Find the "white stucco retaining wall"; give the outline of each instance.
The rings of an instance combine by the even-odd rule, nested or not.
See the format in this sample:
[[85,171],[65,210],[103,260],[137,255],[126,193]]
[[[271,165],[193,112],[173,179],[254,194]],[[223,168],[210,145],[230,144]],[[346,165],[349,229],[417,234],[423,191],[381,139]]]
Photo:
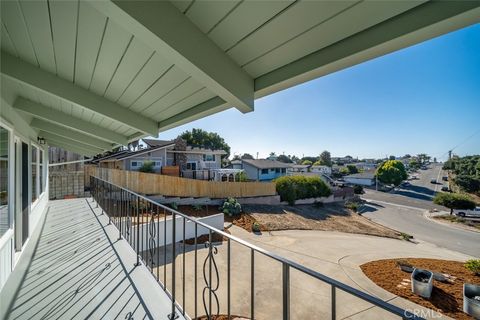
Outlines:
[[[161,247],[172,243],[172,228],[173,220],[171,217],[166,219],[166,242],[164,242],[165,221],[161,220],[157,222],[155,220],[155,234],[154,238],[155,242],[155,247]],[[211,216],[198,218],[198,220],[210,226],[223,231],[224,225],[224,213],[219,213]],[[147,250],[150,237],[150,223],[140,224],[140,237],[144,239],[139,241],[140,249]],[[177,216],[175,222],[175,240],[178,242],[183,240],[183,217]],[[190,239],[195,237],[195,225],[192,221],[186,220],[185,225],[185,239]],[[199,225],[197,228],[197,237],[209,233],[208,229]],[[135,236],[131,243],[132,247],[136,249],[136,232],[137,226],[132,226],[132,235],[135,235]]]

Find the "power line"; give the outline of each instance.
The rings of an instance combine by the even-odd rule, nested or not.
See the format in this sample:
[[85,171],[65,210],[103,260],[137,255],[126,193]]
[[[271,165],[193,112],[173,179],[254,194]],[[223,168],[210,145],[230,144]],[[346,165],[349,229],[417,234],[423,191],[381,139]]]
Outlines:
[[480,133],[480,129],[479,129],[476,131],[471,135],[465,139],[460,143],[458,144],[454,147],[449,150],[452,151],[462,145],[477,134]]

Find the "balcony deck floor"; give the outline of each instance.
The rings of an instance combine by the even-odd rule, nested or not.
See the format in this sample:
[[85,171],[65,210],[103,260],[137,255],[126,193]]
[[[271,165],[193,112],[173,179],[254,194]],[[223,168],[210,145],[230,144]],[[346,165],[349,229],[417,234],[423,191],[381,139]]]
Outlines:
[[28,245],[33,247],[31,258],[22,256],[14,273],[23,273],[14,277],[18,283],[15,290],[7,294],[15,294],[9,310],[7,319],[166,319],[172,307],[169,298],[144,266],[134,267],[135,254],[124,240],[117,240],[118,234],[115,228],[108,224],[108,218],[95,208],[90,199],[72,199],[51,201],[37,240],[34,235]]

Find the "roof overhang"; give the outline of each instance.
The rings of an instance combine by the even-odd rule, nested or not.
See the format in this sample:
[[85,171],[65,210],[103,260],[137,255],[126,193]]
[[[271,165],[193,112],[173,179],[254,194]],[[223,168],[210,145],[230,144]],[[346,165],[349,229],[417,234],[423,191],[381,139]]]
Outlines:
[[[299,84],[415,44],[480,21],[480,1],[285,1],[123,1],[1,1],[1,100],[37,132],[47,133],[47,142],[89,155],[148,136],[233,107],[243,112],[254,111],[254,99],[262,97]],[[6,118],[12,113],[1,113]]]

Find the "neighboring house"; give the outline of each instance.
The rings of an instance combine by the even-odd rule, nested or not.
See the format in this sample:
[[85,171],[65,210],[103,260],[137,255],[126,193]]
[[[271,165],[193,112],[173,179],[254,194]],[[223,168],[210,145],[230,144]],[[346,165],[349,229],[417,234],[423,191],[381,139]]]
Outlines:
[[162,167],[176,165],[176,155],[180,154],[184,154],[186,159],[184,164],[180,169],[181,175],[188,178],[210,179],[215,176],[212,171],[221,169],[221,157],[227,153],[223,150],[214,150],[195,148],[187,146],[186,150],[175,150],[175,142],[170,140],[142,139],[146,147],[136,151],[123,150],[118,152],[101,158],[95,159],[92,163],[97,164],[101,167],[135,171],[140,169],[145,162],[154,162],[153,170],[157,173],[161,173]]
[[242,162],[242,168],[245,172],[249,180],[264,181],[270,181],[279,177],[287,175],[287,170],[291,165],[281,162],[275,160],[261,159],[243,159]]
[[304,173],[309,172],[309,167],[310,169],[311,165],[291,164],[290,164],[289,168],[286,170],[290,173],[298,173],[300,172]]
[[356,169],[367,171],[371,170],[375,170],[376,166],[376,164],[374,163],[363,162],[353,163],[353,165],[358,168]]
[[332,173],[332,168],[328,166],[322,165],[312,165],[310,169],[311,172],[316,173],[322,174],[328,176],[330,176]]
[[233,160],[229,163],[231,164],[231,168],[236,169],[242,169],[242,160],[238,159],[234,160]]
[[344,179],[345,183],[355,185],[369,186],[373,186],[375,183],[375,176],[374,172],[362,172],[364,173],[359,173],[345,176]]

